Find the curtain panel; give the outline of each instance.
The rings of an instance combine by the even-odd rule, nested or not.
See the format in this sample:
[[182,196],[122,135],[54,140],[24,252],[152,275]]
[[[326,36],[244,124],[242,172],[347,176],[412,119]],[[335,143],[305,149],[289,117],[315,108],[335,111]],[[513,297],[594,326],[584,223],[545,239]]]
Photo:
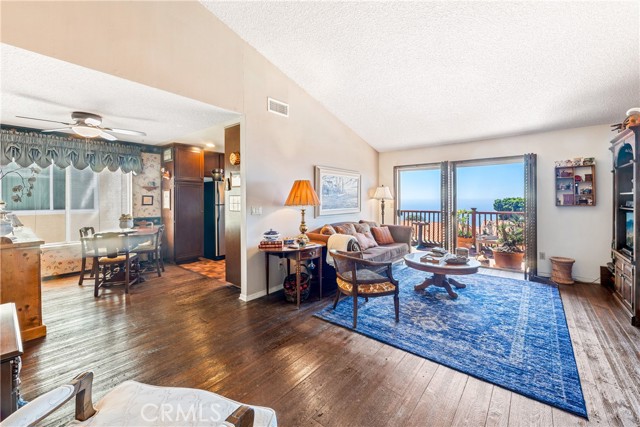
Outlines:
[[125,173],[133,172],[137,174],[142,172],[141,148],[137,146],[123,143],[71,138],[32,132],[23,132],[14,130],[0,129],[0,165],[5,166],[14,161],[23,168],[35,164],[42,168],[54,164],[62,169],[71,166],[82,171],[88,167],[95,172],[100,172],[106,168],[113,172],[120,169]]

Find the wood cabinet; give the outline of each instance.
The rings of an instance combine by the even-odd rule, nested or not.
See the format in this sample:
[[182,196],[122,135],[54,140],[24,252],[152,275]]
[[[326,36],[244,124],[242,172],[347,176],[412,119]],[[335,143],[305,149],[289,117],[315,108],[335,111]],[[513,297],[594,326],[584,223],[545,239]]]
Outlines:
[[205,152],[204,157],[204,173],[205,177],[211,177],[211,171],[215,169],[225,169],[224,162],[224,154],[215,152]]
[[41,246],[44,242],[34,235],[31,230],[26,227],[19,231],[15,231],[16,240],[12,243],[4,237],[0,246],[0,303],[6,303],[11,302],[15,303],[21,334],[24,341],[32,340],[46,335],[46,327],[43,322],[42,315],[41,290]]
[[638,150],[640,146],[640,125],[625,130],[617,135],[611,142],[611,150],[613,154],[613,210],[614,214],[613,223],[612,257],[614,261],[614,288],[615,294],[629,314],[632,324],[638,326],[640,322],[640,287],[638,283],[638,258],[636,248],[640,242],[639,211],[637,207],[639,188],[636,184],[640,178],[640,169],[637,162]]
[[204,153],[201,148],[180,144],[173,144],[163,147],[163,167],[170,173],[171,179],[162,179],[162,220],[166,227],[163,244],[165,258],[170,261],[181,262],[193,260],[203,256],[204,220],[204,207],[203,203],[204,191]]
[[595,171],[595,165],[586,165],[582,166],[555,167],[556,206],[594,206],[596,202]]

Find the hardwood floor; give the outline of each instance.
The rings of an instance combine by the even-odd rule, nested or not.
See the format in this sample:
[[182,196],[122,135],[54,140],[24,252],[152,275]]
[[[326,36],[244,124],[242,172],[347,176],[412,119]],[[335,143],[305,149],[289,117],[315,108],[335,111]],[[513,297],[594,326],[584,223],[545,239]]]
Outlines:
[[[164,275],[133,287],[132,293],[126,297],[121,289],[105,290],[102,296],[94,300],[92,286],[78,287],[76,277],[43,282],[43,317],[49,331],[46,338],[27,344],[24,357],[22,393],[28,401],[86,370],[94,370],[94,402],[127,378],[156,385],[194,387],[214,391],[236,400],[275,408],[281,426],[440,426],[457,425],[480,426],[560,426],[583,425],[640,426],[640,330],[631,326],[609,293],[598,285],[561,286],[561,291],[582,382],[590,420],[587,421],[323,321],[311,316],[332,298],[302,304],[300,311],[285,303],[281,292],[248,304],[238,300],[238,290],[181,268],[168,265]],[[50,425],[59,425],[72,420],[73,404],[48,419]]]

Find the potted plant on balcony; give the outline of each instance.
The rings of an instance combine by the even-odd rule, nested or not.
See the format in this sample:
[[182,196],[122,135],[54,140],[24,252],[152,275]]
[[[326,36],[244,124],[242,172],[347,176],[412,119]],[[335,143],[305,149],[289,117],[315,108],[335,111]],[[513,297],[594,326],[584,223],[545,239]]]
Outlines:
[[457,210],[457,247],[471,248],[473,245],[473,238],[469,221],[472,213],[470,210]]
[[522,247],[524,243],[524,219],[520,216],[515,216],[513,219],[502,222],[498,227],[499,247],[492,249],[496,267],[520,270],[524,254]]

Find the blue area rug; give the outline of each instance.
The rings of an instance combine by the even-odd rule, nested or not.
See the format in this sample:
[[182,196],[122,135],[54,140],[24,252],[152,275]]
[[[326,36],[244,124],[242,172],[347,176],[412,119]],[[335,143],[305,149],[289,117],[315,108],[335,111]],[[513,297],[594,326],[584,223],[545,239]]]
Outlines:
[[[400,264],[393,267],[394,276],[400,283],[400,323],[394,323],[393,297],[372,298],[366,303],[361,298],[358,311],[358,323],[356,332],[512,391],[583,417],[587,418],[586,408],[562,303],[557,286],[478,274],[458,277],[468,287],[456,290],[459,297],[452,301],[444,289],[432,286],[423,291],[414,291],[414,285],[421,283],[428,274]],[[343,296],[335,311],[331,305],[320,311],[315,316],[352,330],[353,308],[352,298]]]

